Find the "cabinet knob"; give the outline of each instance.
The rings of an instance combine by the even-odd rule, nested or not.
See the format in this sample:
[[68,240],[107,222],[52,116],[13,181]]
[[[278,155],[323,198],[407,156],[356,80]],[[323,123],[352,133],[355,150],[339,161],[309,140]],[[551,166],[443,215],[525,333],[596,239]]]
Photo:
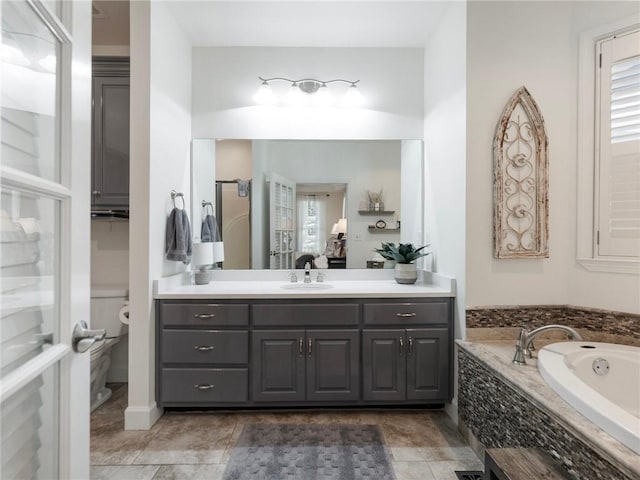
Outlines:
[[93,196],[99,196],[101,195],[101,191],[99,190],[94,190],[92,193]]

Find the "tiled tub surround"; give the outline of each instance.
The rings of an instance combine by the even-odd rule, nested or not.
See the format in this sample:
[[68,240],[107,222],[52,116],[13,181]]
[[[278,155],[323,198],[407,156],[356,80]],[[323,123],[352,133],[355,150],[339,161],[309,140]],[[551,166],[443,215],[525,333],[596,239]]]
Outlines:
[[[578,306],[523,306],[477,307],[466,308],[466,317],[467,340],[472,341],[495,340],[508,340],[517,338],[519,330],[523,327],[530,330],[549,324],[561,324],[578,329],[585,340],[612,343],[640,346],[640,315],[579,307]],[[554,339],[562,339],[567,337],[562,334],[553,333],[547,338]]]
[[640,457],[586,419],[565,402],[549,387],[538,373],[536,359],[528,360],[526,366],[516,366],[511,363],[514,349],[513,342],[477,343],[458,341],[459,382],[458,399],[459,416],[461,429],[473,435],[482,447],[538,447],[546,451],[560,462],[572,478],[583,480],[635,480],[640,478]]

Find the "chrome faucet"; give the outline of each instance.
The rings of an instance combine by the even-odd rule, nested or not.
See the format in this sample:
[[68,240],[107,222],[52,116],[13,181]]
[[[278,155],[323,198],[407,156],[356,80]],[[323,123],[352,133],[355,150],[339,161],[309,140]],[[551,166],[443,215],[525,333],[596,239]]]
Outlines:
[[532,352],[534,349],[532,346],[533,339],[541,333],[551,330],[560,330],[566,332],[573,341],[581,341],[583,340],[580,334],[574,329],[567,326],[554,324],[538,328],[528,333],[525,328],[521,329],[516,345],[516,351],[513,359],[513,363],[519,365],[526,365],[526,356],[532,358]]
[[308,261],[306,264],[305,262],[304,277],[304,283],[311,283],[311,279],[310,272],[311,265]]

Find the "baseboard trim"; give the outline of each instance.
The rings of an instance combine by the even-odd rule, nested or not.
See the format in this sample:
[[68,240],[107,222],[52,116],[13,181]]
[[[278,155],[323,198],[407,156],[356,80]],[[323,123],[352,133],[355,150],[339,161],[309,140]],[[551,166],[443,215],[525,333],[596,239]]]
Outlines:
[[125,416],[125,430],[149,430],[163,414],[163,409],[158,407],[155,402],[150,406],[141,406],[143,407],[128,406],[125,411],[124,418]]

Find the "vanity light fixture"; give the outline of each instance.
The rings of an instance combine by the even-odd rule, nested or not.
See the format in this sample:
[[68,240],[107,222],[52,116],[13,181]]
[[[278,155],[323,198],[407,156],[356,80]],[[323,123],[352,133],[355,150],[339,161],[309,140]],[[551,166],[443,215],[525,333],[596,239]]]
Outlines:
[[309,78],[305,78],[296,80],[282,77],[264,78],[259,76],[261,83],[260,87],[253,97],[254,101],[263,105],[272,105],[278,102],[277,97],[271,88],[270,82],[289,82],[291,87],[284,97],[283,102],[286,105],[295,107],[309,105],[321,107],[326,107],[331,106],[335,103],[335,99],[329,90],[328,84],[333,83],[345,83],[349,85],[346,93],[339,103],[340,106],[353,108],[361,106],[364,102],[364,97],[358,89],[356,84],[361,80],[354,81],[342,79],[321,80]]

